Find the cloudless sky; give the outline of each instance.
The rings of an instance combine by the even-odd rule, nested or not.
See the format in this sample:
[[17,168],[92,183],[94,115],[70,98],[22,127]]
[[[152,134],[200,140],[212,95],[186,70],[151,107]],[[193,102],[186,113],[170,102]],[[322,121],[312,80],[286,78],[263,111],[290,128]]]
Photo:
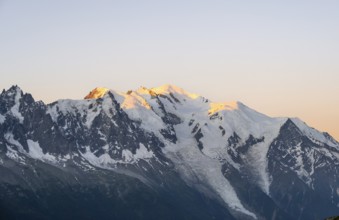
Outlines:
[[200,94],[214,101],[224,101],[239,100],[260,112],[273,116],[299,117],[310,125],[323,131],[328,131],[339,141],[339,0],[293,0],[275,1],[245,0],[241,1],[213,0],[173,0],[169,1],[129,0],[112,1],[98,0],[61,0],[55,1],[33,0],[0,0],[0,88],[7,88],[16,83],[26,92],[32,93],[35,99],[48,103],[61,98],[82,99],[93,87],[102,86],[121,91],[136,89],[140,86],[155,87],[164,84],[174,84],[189,91]]

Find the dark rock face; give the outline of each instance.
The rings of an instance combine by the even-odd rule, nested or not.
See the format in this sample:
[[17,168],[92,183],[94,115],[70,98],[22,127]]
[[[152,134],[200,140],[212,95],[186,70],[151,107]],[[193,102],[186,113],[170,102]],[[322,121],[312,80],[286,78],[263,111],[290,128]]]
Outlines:
[[338,170],[338,158],[331,159],[324,154],[328,153],[329,146],[319,146],[303,135],[296,125],[289,119],[282,127],[279,135],[272,144],[268,152],[269,162],[268,168],[273,180],[271,186],[270,191],[276,203],[292,216],[296,216],[300,219],[322,219],[327,216],[335,215],[338,211],[338,205],[339,197],[336,191],[339,183]]
[[[194,167],[186,173],[180,173],[178,166],[165,152],[168,145],[177,145],[181,148],[185,147],[179,142],[180,131],[176,130],[176,126],[185,124],[195,146],[201,154],[207,154],[209,144],[204,139],[212,125],[196,118],[185,121],[182,115],[175,114],[167,109],[165,102],[170,103],[175,110],[177,105],[184,105],[185,101],[176,94],[171,93],[167,95],[149,92],[157,108],[151,107],[150,111],[154,112],[165,125],[158,133],[147,131],[140,120],[132,119],[122,107],[114,93],[110,92],[103,98],[79,101],[63,100],[47,105],[41,102],[35,102],[30,94],[24,94],[16,85],[0,93],[0,219],[231,219],[292,219],[323,219],[328,216],[335,216],[339,211],[338,184],[339,166],[337,149],[308,138],[296,125],[292,120],[287,120],[280,129],[279,134],[269,146],[267,154],[267,171],[271,180],[269,193],[263,191],[248,164],[247,153],[266,141],[265,136],[250,135],[245,138],[235,131],[231,132],[221,125],[216,126],[219,144],[224,147],[222,153],[229,155],[230,161],[219,159],[221,175],[227,180],[245,209],[252,213],[255,217],[233,207],[231,203],[225,204],[224,199],[210,186],[197,177],[204,173],[193,173],[205,166]],[[184,177],[185,174],[194,176],[194,181],[187,182]],[[328,134],[324,134],[330,141],[335,142]],[[216,113],[220,120],[227,120]],[[208,103],[204,98],[202,103]]]
[[239,198],[247,204],[255,210],[257,214],[261,216],[262,219],[282,219],[280,220],[289,219],[293,219],[293,217],[289,215],[286,211],[275,205],[275,202],[259,188],[252,183],[247,176],[235,169],[231,166],[229,164],[225,163],[222,168],[223,173],[225,177],[229,180],[232,185],[236,185],[235,189]]
[[64,170],[39,162],[35,162],[34,167],[23,165],[17,165],[14,170],[7,168],[1,167],[2,179],[0,186],[0,215],[1,219],[210,219],[235,219],[219,203],[191,189],[181,181],[170,173],[166,178],[171,179],[173,185],[158,187],[148,185],[135,178],[120,174],[103,170],[97,170],[86,172],[78,169],[70,170]]

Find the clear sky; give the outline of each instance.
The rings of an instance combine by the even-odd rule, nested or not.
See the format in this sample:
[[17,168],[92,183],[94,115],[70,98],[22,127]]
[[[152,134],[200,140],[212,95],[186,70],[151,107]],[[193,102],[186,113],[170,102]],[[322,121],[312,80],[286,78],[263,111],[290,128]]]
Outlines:
[[16,83],[25,91],[32,93],[35,98],[49,103],[61,98],[81,99],[94,87],[102,86],[121,91],[136,89],[140,86],[155,87],[164,84],[174,84],[189,91],[200,94],[214,101],[224,101],[239,100],[251,107],[270,116],[285,116],[298,117],[319,130],[328,131],[339,141],[339,0],[286,0],[274,1],[247,0],[242,1],[212,0],[174,0],[168,1],[128,0],[112,1],[60,0],[56,1],[34,0],[0,0],[0,88],[7,88]]

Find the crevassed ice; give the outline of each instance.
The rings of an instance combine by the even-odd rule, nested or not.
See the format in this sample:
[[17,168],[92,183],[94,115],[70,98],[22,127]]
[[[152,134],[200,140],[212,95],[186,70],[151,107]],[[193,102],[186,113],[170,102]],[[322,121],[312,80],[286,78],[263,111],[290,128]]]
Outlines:
[[175,164],[184,179],[189,183],[195,183],[197,177],[199,182],[206,184],[218,195],[219,195],[230,208],[236,211],[243,213],[256,219],[256,215],[245,208],[242,204],[231,184],[229,182],[223,175],[220,162],[203,154],[197,147],[195,141],[191,137],[190,131],[183,124],[175,126],[178,136],[178,143],[174,144],[168,143],[164,150],[164,152]]

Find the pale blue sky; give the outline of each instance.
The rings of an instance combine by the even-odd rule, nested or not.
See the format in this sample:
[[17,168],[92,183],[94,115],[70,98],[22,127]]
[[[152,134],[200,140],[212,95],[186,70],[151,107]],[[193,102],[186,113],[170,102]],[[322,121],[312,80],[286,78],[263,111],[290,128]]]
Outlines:
[[16,83],[36,98],[49,102],[62,98],[81,98],[94,87],[103,86],[122,91],[136,89],[140,86],[153,87],[169,83],[218,101],[239,100],[261,112],[274,116],[297,116],[319,129],[329,131],[339,140],[339,1],[330,0],[238,1],[198,1],[173,0],[169,1],[110,1],[60,0],[56,1],[32,0],[0,0],[0,88],[7,88]]

